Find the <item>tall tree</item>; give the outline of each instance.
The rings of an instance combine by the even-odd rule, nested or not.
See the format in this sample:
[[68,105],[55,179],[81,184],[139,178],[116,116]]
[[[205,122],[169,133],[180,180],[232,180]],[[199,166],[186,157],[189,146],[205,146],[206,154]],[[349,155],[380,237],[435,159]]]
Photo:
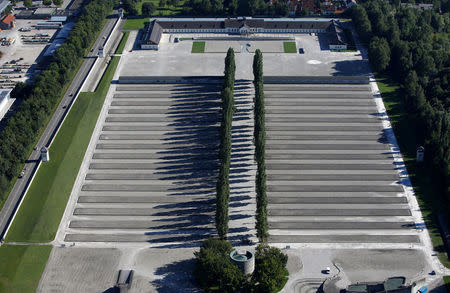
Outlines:
[[370,43],[369,50],[369,57],[374,70],[378,72],[382,72],[385,70],[389,63],[390,59],[390,50],[389,45],[386,40],[387,39],[382,38],[374,37]]
[[24,7],[28,8],[28,9],[32,7],[33,3],[32,5],[32,0],[24,0],[24,4],[23,2]]
[[223,88],[221,94],[222,103],[221,104],[221,116],[219,154],[220,166],[218,180],[216,186],[216,213],[215,217],[216,227],[220,239],[226,239],[228,231],[228,224],[229,218],[228,214],[229,196],[229,174],[231,155],[232,122],[234,109],[234,99],[233,95],[234,87],[235,65],[234,56],[234,51],[231,47],[227,53],[225,61],[224,80]]
[[142,14],[145,16],[149,17],[153,15],[156,10],[156,5],[152,2],[144,2],[142,5]]

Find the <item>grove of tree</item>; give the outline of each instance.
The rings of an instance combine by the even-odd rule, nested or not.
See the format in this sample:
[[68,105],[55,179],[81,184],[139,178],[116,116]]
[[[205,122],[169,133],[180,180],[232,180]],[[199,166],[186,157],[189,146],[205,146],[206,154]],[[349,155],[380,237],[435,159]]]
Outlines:
[[373,68],[377,73],[386,75],[399,83],[402,87],[402,102],[405,106],[414,128],[415,140],[425,147],[425,163],[423,167],[427,169],[427,174],[439,189],[445,202],[441,205],[449,204],[450,197],[450,46],[450,24],[449,1],[435,1],[433,10],[426,10],[401,7],[398,0],[391,4],[382,0],[363,0],[351,9],[352,20],[362,43],[366,44],[369,49],[369,58]]

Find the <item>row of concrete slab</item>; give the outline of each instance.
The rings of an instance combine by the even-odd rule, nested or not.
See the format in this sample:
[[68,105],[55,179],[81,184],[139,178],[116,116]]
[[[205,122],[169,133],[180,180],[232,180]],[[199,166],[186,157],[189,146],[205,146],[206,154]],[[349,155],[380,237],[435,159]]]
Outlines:
[[209,85],[123,85],[117,86],[100,133],[97,139],[95,150],[89,162],[89,169],[86,175],[65,236],[65,241],[82,242],[182,242],[200,240],[214,233],[215,187],[218,168],[218,150],[220,83]]
[[[269,234],[271,243],[419,243],[413,219],[393,159],[395,153],[386,139],[373,97],[367,84],[325,84],[265,84],[266,110],[266,152]],[[220,108],[220,81],[207,84],[121,84],[117,86],[100,133],[95,139],[97,143],[67,229],[65,239],[72,242],[185,242],[201,240],[214,235],[215,187],[217,181]],[[253,137],[253,87],[250,81],[237,81],[235,88],[236,111],[233,122],[233,139],[230,178],[230,239],[254,236],[255,188],[255,171]]]
[[368,85],[312,85],[274,84],[266,83],[264,87],[266,106],[266,153],[269,226],[270,242],[281,243],[413,243],[419,242],[408,203],[399,180],[397,168],[393,160],[394,153],[384,134],[382,123]]

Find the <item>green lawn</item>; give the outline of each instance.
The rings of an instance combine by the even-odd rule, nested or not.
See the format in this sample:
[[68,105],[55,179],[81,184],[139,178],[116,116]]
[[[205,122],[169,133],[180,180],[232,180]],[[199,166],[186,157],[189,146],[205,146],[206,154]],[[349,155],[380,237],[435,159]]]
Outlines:
[[144,28],[146,22],[149,22],[149,18],[147,17],[144,17],[140,18],[135,18],[131,19],[131,18],[126,19],[126,21],[123,27],[124,30],[138,30]]
[[191,53],[204,53],[205,49],[205,42],[203,41],[201,42],[193,42],[192,46],[192,50]]
[[443,279],[447,289],[447,292],[450,292],[450,276],[444,276]]
[[123,33],[122,38],[117,48],[115,53],[118,54],[122,54],[127,41],[129,36],[130,31],[127,31]]
[[49,255],[52,248],[51,246],[16,246],[4,245],[0,247],[0,293],[10,293],[35,292],[44,269]]
[[48,242],[54,239],[59,224],[83,158],[105,98],[108,89],[120,57],[113,57],[100,83],[95,92],[81,93],[72,108],[49,150],[50,156],[50,162],[42,163],[7,235],[6,241],[41,242]]
[[284,53],[297,53],[296,43],[294,42],[285,42],[283,43],[284,47]]
[[377,76],[377,83],[379,88],[397,139],[418,201],[434,246],[440,260],[446,267],[450,267],[450,261],[446,253],[442,237],[441,237],[437,220],[437,214],[441,212],[445,212],[445,206],[441,197],[438,185],[429,174],[426,169],[417,164],[415,160],[416,153],[416,149],[422,142],[416,141],[415,128],[416,121],[407,112],[402,103],[401,95],[402,95],[400,87],[392,81],[389,77],[381,76]]

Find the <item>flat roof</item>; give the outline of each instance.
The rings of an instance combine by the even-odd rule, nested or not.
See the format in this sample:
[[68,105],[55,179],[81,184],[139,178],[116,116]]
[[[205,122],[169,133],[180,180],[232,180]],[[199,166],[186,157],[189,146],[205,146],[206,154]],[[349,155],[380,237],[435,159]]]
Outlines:
[[[286,22],[284,21],[291,22],[312,22],[310,21],[319,22],[329,22],[333,20],[335,21],[339,21],[339,19],[337,18],[267,18],[237,17],[239,18],[234,18],[232,19],[243,20],[254,20],[275,21],[279,22],[281,21]],[[154,20],[163,21],[169,21],[173,22],[178,21],[185,21],[183,22],[190,21],[224,21],[230,18],[151,18],[150,21]]]
[[45,8],[37,8],[34,13],[35,14],[47,14],[51,15],[55,10],[55,8],[49,8],[43,7]]

